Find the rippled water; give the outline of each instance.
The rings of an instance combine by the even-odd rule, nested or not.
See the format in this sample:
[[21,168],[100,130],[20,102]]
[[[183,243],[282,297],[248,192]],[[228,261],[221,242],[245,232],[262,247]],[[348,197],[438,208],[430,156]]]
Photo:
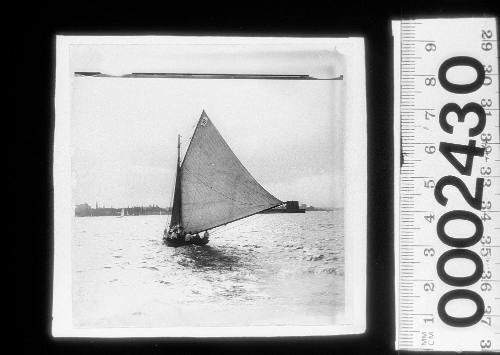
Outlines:
[[73,269],[73,318],[75,327],[158,327],[199,325],[204,326],[289,325],[326,325],[338,322],[342,315],[344,304],[344,275],[343,218],[342,211],[328,212],[308,212],[304,214],[271,214],[257,215],[229,225],[213,232],[207,246],[187,246],[171,248],[162,244],[162,231],[170,216],[86,217],[74,218],[72,255]]

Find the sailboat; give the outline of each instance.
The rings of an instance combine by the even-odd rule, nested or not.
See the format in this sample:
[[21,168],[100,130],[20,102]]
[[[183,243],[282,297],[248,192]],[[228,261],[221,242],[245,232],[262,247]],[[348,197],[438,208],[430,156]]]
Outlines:
[[262,187],[241,163],[209,118],[204,110],[200,117],[182,162],[180,156],[180,134],[178,137],[177,152],[178,150],[174,194],[169,228],[165,228],[163,238],[166,245],[175,247],[188,244],[204,245],[208,243],[209,230],[253,215],[284,204]]
[[123,207],[121,210],[120,217],[119,215],[120,219],[122,216],[123,218],[125,214],[124,209]]

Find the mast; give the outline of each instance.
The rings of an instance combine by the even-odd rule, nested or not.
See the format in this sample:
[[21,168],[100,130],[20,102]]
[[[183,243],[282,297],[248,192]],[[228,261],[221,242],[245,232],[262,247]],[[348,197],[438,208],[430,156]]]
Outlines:
[[177,147],[178,153],[176,171],[176,175],[174,195],[170,225],[170,229],[171,228],[176,225],[182,225],[182,215],[181,210],[182,212],[181,200],[182,196],[181,191],[181,177],[180,154],[180,135],[178,135],[178,142]]
[[180,137],[181,137],[179,133],[178,136],[178,144],[177,146],[178,152],[177,167],[180,167]]

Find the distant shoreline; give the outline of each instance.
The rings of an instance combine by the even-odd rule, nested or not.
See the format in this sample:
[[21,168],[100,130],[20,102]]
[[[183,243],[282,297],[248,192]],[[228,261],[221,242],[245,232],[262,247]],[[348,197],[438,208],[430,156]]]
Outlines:
[[[316,212],[332,212],[342,210],[344,210],[344,208],[340,208],[322,209],[318,208],[318,209],[311,210],[307,210],[307,213]],[[170,212],[158,214],[160,213],[139,214],[135,215],[129,214],[131,215],[124,215],[123,217],[147,216],[156,215],[171,215],[171,212],[169,211]],[[120,213],[115,215],[76,215],[74,216],[79,218],[82,217],[120,217]],[[267,213],[262,213],[265,214],[269,214]],[[288,213],[284,213],[282,214],[286,214]],[[275,214],[277,213],[272,213]]]
[[[156,205],[143,206],[123,207],[117,208],[100,206],[96,203],[95,209],[86,203],[75,206],[74,215],[77,217],[87,217],[110,216],[114,217],[125,216],[156,215],[171,215],[172,207],[163,208]],[[288,201],[283,205],[273,209],[261,212],[262,214],[273,213],[299,213],[321,211],[329,211],[342,210],[343,208],[330,208],[307,206],[304,204],[299,206],[298,201]]]
[[164,215],[171,214],[171,208],[162,208],[157,205],[144,206],[124,207],[120,208],[108,207],[99,207],[96,202],[96,207],[92,208],[89,204],[86,203],[75,206],[74,216],[79,217],[106,216],[127,216],[150,215]]

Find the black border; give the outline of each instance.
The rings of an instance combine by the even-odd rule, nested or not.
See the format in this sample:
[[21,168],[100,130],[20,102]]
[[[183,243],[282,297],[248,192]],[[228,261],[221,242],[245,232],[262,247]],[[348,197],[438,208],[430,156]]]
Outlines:
[[[410,18],[493,16],[498,14],[495,1],[417,1],[391,5],[365,1],[337,1],[315,6],[308,2],[296,7],[290,2],[259,4],[252,2],[235,3],[216,9],[214,2],[177,4],[117,3],[105,9],[104,4],[68,3],[61,6],[43,4],[36,8],[27,3],[3,15],[14,20],[5,35],[14,38],[14,69],[5,68],[4,73],[13,74],[16,97],[13,116],[14,134],[7,134],[10,141],[6,152],[15,159],[14,168],[7,174],[10,181],[7,190],[13,193],[14,209],[7,215],[14,217],[14,233],[4,236],[15,241],[7,270],[14,280],[3,286],[15,290],[13,303],[6,304],[14,313],[14,337],[6,338],[16,349],[37,353],[144,353],[149,351],[159,353],[326,353],[354,353],[359,354],[394,353],[394,315],[392,194],[393,174],[392,98],[393,86],[391,19]],[[53,107],[55,58],[55,34],[91,35],[108,34],[112,35],[139,34],[192,35],[292,36],[319,37],[361,36],[365,38],[367,89],[368,131],[368,190],[367,331],[363,335],[299,338],[215,339],[132,339],[110,340],[88,339],[54,339],[50,337],[52,285],[52,177]]]

